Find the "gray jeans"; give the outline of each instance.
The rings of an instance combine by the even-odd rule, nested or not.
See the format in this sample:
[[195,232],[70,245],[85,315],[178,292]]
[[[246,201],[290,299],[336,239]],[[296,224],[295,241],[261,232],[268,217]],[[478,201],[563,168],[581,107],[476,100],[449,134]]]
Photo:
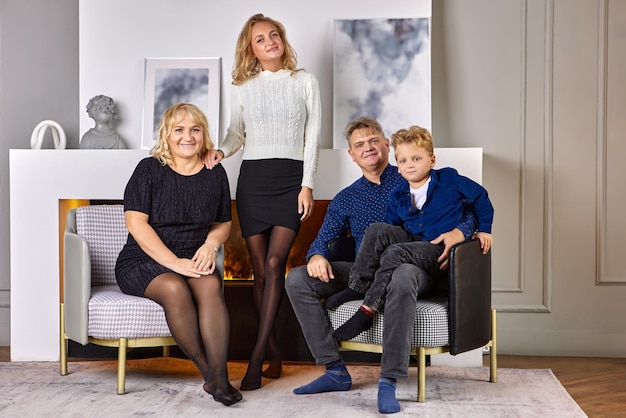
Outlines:
[[444,244],[436,245],[421,240],[413,234],[397,226],[384,223],[373,223],[366,230],[353,266],[350,271],[348,286],[351,289],[360,293],[366,293],[363,304],[376,310],[381,311],[385,303],[387,288],[395,270],[400,264],[412,264],[421,268],[428,274],[419,281],[419,297],[425,297],[435,289],[435,279],[444,274],[439,268],[437,260],[444,250]]
[[[289,271],[285,284],[287,293],[308,345],[317,365],[326,365],[341,358],[338,343],[333,337],[333,330],[326,310],[321,300],[347,287],[348,273],[352,263],[342,262],[332,262],[335,278],[326,283],[309,276],[305,266],[296,267]],[[381,375],[386,377],[407,378],[410,355],[410,343],[420,282],[424,282],[430,276],[423,269],[411,264],[401,264],[394,271],[388,285],[384,318],[383,351],[381,363]]]

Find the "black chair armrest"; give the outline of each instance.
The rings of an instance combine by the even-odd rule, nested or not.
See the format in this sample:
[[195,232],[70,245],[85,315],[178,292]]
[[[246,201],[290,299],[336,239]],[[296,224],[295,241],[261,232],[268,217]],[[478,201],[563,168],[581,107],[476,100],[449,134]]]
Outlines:
[[355,259],[355,250],[356,246],[354,237],[350,236],[346,236],[342,237],[336,238],[328,242],[329,257],[329,261],[344,261],[353,262]]
[[487,344],[491,338],[491,250],[486,254],[482,254],[479,241],[475,239],[458,244],[451,249],[448,274],[449,282],[449,317],[450,353],[454,355],[481,347]]

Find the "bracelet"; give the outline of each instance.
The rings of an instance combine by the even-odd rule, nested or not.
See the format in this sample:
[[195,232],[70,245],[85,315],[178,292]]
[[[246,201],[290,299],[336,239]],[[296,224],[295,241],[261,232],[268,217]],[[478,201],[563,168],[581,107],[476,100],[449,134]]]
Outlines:
[[216,255],[219,255],[219,248],[215,246],[210,242],[209,241],[208,239],[206,242],[205,240],[205,244],[207,244],[213,247],[213,250]]

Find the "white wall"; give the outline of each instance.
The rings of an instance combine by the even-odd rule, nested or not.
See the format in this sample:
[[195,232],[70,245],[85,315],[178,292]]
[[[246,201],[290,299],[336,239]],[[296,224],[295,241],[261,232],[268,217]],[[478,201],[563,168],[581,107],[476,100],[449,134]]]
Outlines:
[[[116,101],[120,115],[117,128],[131,148],[140,148],[141,144],[144,85],[144,58],[149,57],[222,57],[222,107],[220,127],[224,133],[228,123],[231,73],[237,36],[246,20],[253,14],[262,13],[285,24],[289,41],[297,52],[299,66],[316,75],[320,84],[323,114],[322,144],[324,148],[332,148],[332,40],[334,19],[419,17],[430,16],[431,0],[388,0],[383,3],[377,0],[345,1],[321,0],[306,5],[287,1],[274,0],[261,3],[254,0],[238,0],[225,3],[202,0],[161,0],[157,2],[150,0],[81,1],[80,10],[80,102],[86,104],[90,98],[98,94],[108,95]],[[93,126],[93,121],[82,112],[79,131],[83,132]],[[115,30],[107,28],[109,22]]]
[[[30,135],[35,126],[42,120],[51,119],[60,123],[66,131],[68,147],[78,147],[78,6],[79,0],[0,0],[0,346],[9,346],[10,288],[10,259],[9,238],[10,228],[9,205],[9,148],[30,148]],[[44,148],[52,148],[52,139],[48,133],[44,142]]]

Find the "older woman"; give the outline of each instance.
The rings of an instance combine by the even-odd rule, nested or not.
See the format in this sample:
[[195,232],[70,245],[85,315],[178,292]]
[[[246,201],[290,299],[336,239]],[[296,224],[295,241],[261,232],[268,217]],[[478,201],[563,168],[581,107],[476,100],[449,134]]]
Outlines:
[[196,365],[205,380],[203,389],[224,405],[230,405],[242,399],[241,394],[228,382],[227,361],[229,330],[229,319],[222,291],[222,280],[215,268],[218,249],[228,238],[231,227],[231,202],[228,182],[224,167],[218,166],[213,170],[204,169],[200,156],[213,147],[205,115],[194,104],[178,103],[169,108],[161,120],[157,142],[151,151],[151,156],[139,162],[126,187],[124,195],[125,216],[129,237],[116,262],[116,278],[121,289],[126,293],[151,299],[163,306],[171,333],[180,348]]

